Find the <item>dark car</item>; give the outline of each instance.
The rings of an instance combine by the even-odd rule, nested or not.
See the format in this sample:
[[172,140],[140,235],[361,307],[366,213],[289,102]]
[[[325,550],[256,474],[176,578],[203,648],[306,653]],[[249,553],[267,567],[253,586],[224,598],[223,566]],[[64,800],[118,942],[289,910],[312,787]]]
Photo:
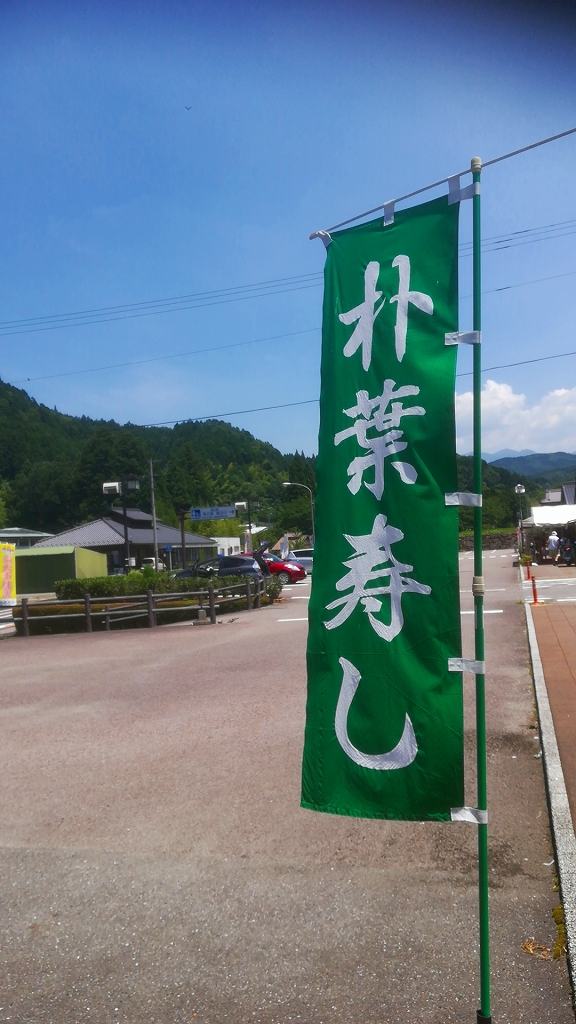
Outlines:
[[198,575],[197,569],[193,567],[170,573],[170,579],[178,579],[193,578]]
[[222,556],[200,563],[197,567],[195,571],[198,577],[208,578],[218,576],[245,576],[261,578],[262,574],[260,567],[253,557],[249,557],[244,555],[236,555],[234,556]]

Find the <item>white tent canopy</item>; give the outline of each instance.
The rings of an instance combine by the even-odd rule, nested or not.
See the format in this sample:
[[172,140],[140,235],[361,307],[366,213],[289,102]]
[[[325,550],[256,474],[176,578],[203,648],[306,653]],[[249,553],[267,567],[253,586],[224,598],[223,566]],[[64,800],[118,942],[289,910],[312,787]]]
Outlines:
[[565,526],[576,521],[576,505],[559,505],[557,506],[540,506],[531,508],[531,518],[528,520],[524,520],[523,526],[533,525],[536,527],[552,527]]

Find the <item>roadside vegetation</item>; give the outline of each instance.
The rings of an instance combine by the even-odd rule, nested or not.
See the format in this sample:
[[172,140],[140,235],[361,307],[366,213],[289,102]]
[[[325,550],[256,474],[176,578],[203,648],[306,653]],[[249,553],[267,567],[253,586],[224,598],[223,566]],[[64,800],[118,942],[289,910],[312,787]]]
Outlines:
[[[84,597],[89,593],[92,628],[94,632],[106,630],[107,613],[111,630],[148,627],[147,614],[144,610],[147,589],[158,595],[173,594],[173,598],[161,602],[157,607],[158,624],[165,625],[197,618],[201,607],[205,612],[209,605],[207,591],[213,585],[218,617],[246,609],[246,577],[227,576],[214,581],[203,578],[170,579],[168,574],[146,569],[122,576],[100,577],[59,581],[55,586],[57,601],[30,603],[27,609],[28,627],[31,635],[77,632],[84,632],[86,628]],[[283,583],[276,577],[265,580],[265,593],[261,600],[262,604],[271,604],[280,597]],[[17,634],[24,636],[22,604],[18,604],[12,611]],[[135,602],[143,610],[139,617],[133,617]]]
[[[150,566],[141,571],[135,570],[125,575],[63,580],[55,583],[56,597],[62,600],[82,599],[86,593],[93,598],[143,594],[148,590],[158,594],[204,591],[211,585],[218,587],[235,585],[245,588],[246,576],[227,576],[214,580],[204,577],[172,578],[167,572],[155,572]],[[283,583],[275,576],[266,580],[266,593],[273,600],[280,596]]]
[[[68,416],[37,403],[23,391],[0,381],[0,526],[17,526],[55,533],[105,515],[111,502],[102,495],[102,483],[132,473],[140,478],[140,490],[131,494],[130,503],[150,513],[149,458],[154,459],[157,516],[166,523],[177,527],[179,509],[250,501],[252,524],[269,527],[258,539],[276,540],[284,531],[295,535],[295,546],[306,546],[312,530],[309,495],[303,488],[283,488],[284,481],[305,484],[315,493],[315,459],[298,452],[286,455],[247,432],[221,421],[189,422],[169,427],[142,427]],[[514,529],[518,516],[518,500],[513,488],[518,482],[525,485],[524,510],[543,495],[542,481],[509,472],[505,468],[483,463],[483,520],[485,529]],[[187,529],[207,535],[238,536],[245,522],[234,520],[188,524]],[[458,456],[459,490],[473,490],[472,457]],[[460,527],[463,532],[473,528],[473,509],[460,509]]]

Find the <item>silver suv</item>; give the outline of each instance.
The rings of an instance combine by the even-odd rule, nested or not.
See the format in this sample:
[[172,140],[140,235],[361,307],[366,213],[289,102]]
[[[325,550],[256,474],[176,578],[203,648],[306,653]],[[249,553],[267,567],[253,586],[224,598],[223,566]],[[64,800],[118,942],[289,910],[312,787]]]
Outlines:
[[300,549],[289,552],[287,559],[289,561],[296,561],[302,565],[309,576],[312,572],[313,566],[313,558],[314,548],[307,548],[305,549]]

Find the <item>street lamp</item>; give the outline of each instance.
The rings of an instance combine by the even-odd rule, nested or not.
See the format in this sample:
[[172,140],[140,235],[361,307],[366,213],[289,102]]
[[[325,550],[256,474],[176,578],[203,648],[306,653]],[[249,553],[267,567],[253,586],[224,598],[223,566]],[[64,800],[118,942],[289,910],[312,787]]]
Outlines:
[[130,569],[130,549],[127,516],[126,491],[138,491],[140,487],[139,479],[133,475],[122,476],[120,481],[106,482],[103,485],[103,493],[106,495],[122,495],[122,499],[124,530],[125,566],[126,571]]
[[524,542],[523,519],[522,499],[522,495],[525,494],[525,487],[520,483],[515,486],[515,492],[518,496],[520,511],[520,531],[521,545],[522,553],[524,553]]
[[313,498],[312,492],[311,488],[306,485],[300,483],[292,482],[283,482],[283,486],[286,487],[297,486],[302,487],[309,492],[310,502],[311,517],[312,527],[312,546],[314,545],[315,527],[314,521]]

